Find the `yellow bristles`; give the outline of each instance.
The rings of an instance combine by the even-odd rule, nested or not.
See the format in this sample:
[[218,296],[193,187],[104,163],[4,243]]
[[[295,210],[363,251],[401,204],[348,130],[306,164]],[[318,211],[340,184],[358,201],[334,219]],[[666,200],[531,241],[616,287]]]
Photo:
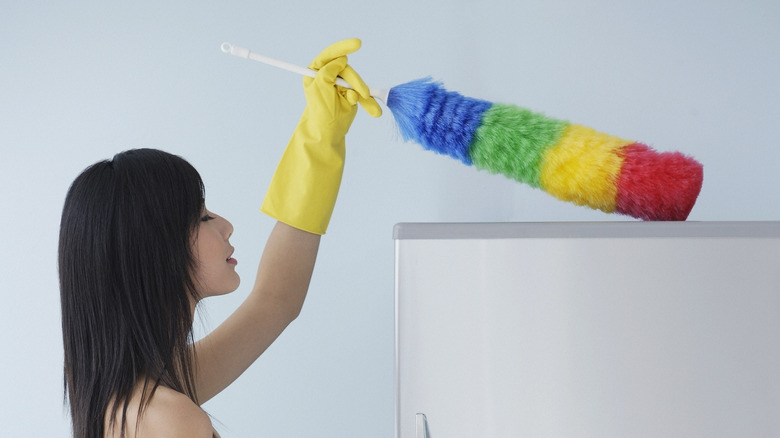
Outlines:
[[541,174],[541,186],[543,190],[559,199],[581,205],[586,205],[610,213],[615,211],[617,190],[616,183],[623,161],[619,153],[620,148],[633,142],[598,132],[586,126],[570,124],[557,145],[551,147],[543,154]]

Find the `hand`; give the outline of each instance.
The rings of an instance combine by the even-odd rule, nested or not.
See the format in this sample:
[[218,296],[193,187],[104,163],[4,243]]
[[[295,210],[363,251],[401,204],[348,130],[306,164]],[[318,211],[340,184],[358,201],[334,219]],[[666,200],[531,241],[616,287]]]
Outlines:
[[[304,77],[304,88],[307,102],[311,104],[323,104],[325,109],[336,111],[336,105],[330,106],[330,101],[343,106],[342,110],[346,110],[346,106],[353,106],[359,102],[370,116],[377,117],[381,116],[382,110],[374,98],[370,96],[369,88],[355,70],[347,64],[347,55],[356,52],[361,46],[361,41],[355,37],[331,45],[321,52],[310,64],[308,68],[319,71],[316,78]],[[342,77],[353,89],[336,86],[337,92],[344,98],[336,101],[332,99],[330,92],[334,85],[337,77]]]
[[[372,116],[381,116],[381,109],[378,104],[369,94],[368,88],[357,73],[348,65],[346,55],[357,50],[361,44],[359,39],[348,39],[332,45],[319,54],[309,67],[318,69],[315,78],[304,78],[304,92],[307,103],[299,122],[275,172],[262,206],[261,211],[290,226],[316,234],[325,234],[336,201],[342,176],[345,156],[345,137],[357,112],[356,104],[360,103]],[[338,75],[347,81],[353,89],[336,86],[335,81]]]

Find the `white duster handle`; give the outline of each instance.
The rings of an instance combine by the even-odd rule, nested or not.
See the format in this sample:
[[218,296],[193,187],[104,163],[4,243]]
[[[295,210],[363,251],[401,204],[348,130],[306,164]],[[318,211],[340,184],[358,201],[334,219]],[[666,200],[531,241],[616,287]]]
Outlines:
[[[256,61],[292,72],[311,77],[315,77],[317,71],[303,67],[253,52],[246,48],[238,46],[225,42],[221,46],[221,50],[226,53],[246,59],[250,59]],[[389,90],[377,89],[369,87],[370,95],[386,104],[388,98]],[[345,81],[340,77],[335,80],[337,85],[347,88],[353,88]]]

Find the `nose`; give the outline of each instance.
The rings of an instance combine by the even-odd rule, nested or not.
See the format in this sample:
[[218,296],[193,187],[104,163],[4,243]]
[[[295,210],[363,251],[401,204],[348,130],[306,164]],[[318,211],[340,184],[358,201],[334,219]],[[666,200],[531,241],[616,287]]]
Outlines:
[[233,224],[229,223],[231,222],[218,214],[211,213],[214,217],[219,223],[219,230],[225,238],[225,240],[229,239],[233,234]]
[[234,229],[232,223],[227,220],[227,219],[222,218],[224,222],[224,227],[223,225],[225,237],[226,241],[228,239],[232,236]]
[[234,230],[233,225],[226,219],[220,215],[213,212],[209,212],[214,219],[214,223],[221,234],[224,236],[225,240],[229,239],[232,234]]

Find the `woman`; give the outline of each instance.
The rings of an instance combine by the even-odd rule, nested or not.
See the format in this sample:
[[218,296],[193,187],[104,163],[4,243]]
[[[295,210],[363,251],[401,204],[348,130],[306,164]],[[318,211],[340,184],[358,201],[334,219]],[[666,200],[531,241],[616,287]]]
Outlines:
[[[216,437],[217,433],[200,405],[229,385],[251,365],[299,313],[309,285],[321,235],[325,233],[336,198],[343,168],[344,138],[354,118],[358,101],[372,116],[381,116],[381,109],[369,95],[367,86],[347,63],[346,55],[360,48],[360,41],[352,38],[327,47],[309,67],[319,71],[314,79],[303,80],[307,105],[275,173],[261,209],[278,220],[266,244],[252,290],[240,307],[214,331],[194,344],[191,329],[196,305],[202,298],[229,293],[240,285],[229,239],[233,229],[231,223],[205,208],[203,183],[195,169],[180,157],[152,149],[129,150],[89,167],[77,177],[67,194],[60,229],[59,265],[65,359],[64,374],[75,437]],[[354,89],[334,86],[337,75],[343,77]]]

